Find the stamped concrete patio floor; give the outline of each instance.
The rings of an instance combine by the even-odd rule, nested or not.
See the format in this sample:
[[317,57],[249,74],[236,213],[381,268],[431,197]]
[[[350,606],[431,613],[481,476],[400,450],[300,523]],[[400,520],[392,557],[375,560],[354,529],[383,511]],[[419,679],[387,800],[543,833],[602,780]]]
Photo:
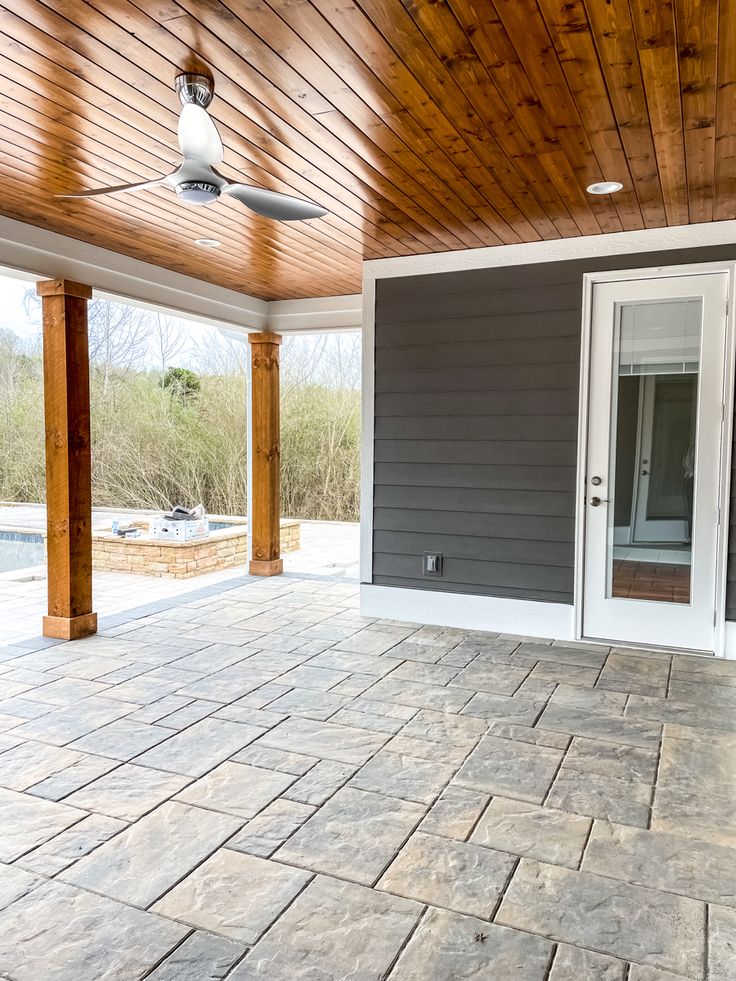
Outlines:
[[734,981],[736,972],[736,664],[709,659],[538,641],[361,618],[354,583],[286,577],[225,584],[102,621],[98,637],[65,644],[30,642],[0,652],[0,977],[14,981],[199,981],[226,978],[236,981],[481,981]]

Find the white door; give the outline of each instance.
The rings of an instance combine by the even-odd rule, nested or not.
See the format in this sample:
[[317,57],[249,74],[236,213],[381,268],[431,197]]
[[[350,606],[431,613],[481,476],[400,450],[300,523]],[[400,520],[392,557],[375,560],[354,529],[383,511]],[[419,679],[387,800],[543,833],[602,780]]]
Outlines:
[[593,288],[584,536],[583,636],[642,645],[713,651],[715,639],[716,571],[720,530],[718,513],[728,277],[724,272],[595,284]]

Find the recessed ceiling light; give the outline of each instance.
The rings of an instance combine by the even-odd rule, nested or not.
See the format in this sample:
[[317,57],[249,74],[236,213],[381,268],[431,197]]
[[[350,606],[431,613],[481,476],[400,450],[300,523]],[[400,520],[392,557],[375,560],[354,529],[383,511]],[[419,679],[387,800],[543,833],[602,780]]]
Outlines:
[[624,187],[622,183],[615,181],[604,181],[590,184],[586,189],[588,193],[596,195],[604,195],[614,193],[621,190]]
[[211,238],[200,238],[195,240],[194,244],[202,247],[211,248],[215,248],[220,247],[222,243],[219,240]]

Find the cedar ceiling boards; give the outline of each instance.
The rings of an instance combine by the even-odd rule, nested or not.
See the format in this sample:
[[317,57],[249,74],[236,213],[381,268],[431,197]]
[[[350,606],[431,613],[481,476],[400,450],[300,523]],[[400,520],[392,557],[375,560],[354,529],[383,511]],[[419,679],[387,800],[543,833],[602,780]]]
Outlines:
[[[0,213],[267,300],[351,294],[361,291],[361,260],[736,218],[736,0],[307,0],[15,0],[0,7],[0,146]],[[183,204],[166,188],[91,200],[56,200],[53,194],[145,179],[168,172],[178,157],[176,132],[179,104],[172,84],[178,71],[207,69],[215,79],[215,99],[210,110],[224,138],[225,176],[316,200],[330,210],[329,218],[286,225],[256,217],[231,199],[200,210]],[[624,190],[614,197],[592,198],[585,185],[604,178],[623,181]],[[193,243],[197,237],[218,238],[222,247],[208,252]]]

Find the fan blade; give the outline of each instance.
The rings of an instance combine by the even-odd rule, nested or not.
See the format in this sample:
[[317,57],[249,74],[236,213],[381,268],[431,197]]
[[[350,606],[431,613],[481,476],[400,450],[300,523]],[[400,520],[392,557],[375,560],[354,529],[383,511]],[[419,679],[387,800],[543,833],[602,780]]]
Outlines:
[[282,221],[293,221],[321,217],[328,214],[327,210],[313,202],[296,198],[277,192],[270,191],[239,183],[232,183],[223,188],[223,192],[232,196],[254,212],[264,217]]
[[82,198],[150,188],[161,185],[167,181],[166,177],[150,181],[133,183],[93,189],[91,190],[68,194],[56,194],[55,197],[64,198]]
[[180,117],[178,128],[178,135],[181,151],[185,160],[194,160],[211,165],[219,164],[223,158],[223,146],[215,124],[207,112],[200,105],[188,104],[183,107]]

